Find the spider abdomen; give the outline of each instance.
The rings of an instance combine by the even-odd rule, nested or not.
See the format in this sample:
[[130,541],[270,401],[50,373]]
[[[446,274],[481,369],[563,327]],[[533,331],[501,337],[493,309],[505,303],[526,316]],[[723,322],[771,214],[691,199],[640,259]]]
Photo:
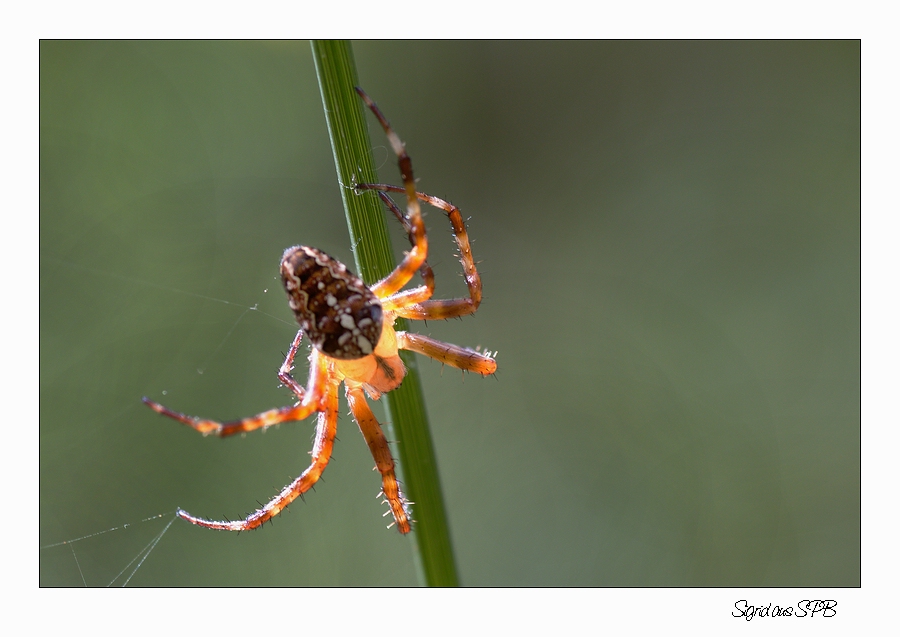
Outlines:
[[345,265],[321,251],[307,246],[294,246],[286,250],[281,261],[281,272],[283,283],[289,298],[289,304],[298,322],[316,349],[330,357],[343,360],[358,359],[372,354],[382,332],[383,314],[380,301],[361,279],[348,270]]

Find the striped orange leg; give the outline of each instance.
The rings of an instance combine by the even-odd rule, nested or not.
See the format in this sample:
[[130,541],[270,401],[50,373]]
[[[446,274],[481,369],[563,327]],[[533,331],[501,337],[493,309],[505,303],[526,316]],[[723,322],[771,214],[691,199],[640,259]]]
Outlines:
[[[441,300],[423,300],[407,304],[403,292],[382,300],[385,309],[395,311],[397,315],[412,319],[423,320],[452,318],[467,315],[475,312],[480,304],[482,297],[482,287],[480,277],[476,268],[466,227],[460,211],[456,206],[444,200],[421,192],[416,192],[416,198],[444,211],[450,220],[453,234],[459,250],[459,255],[469,293],[469,298]],[[356,190],[373,190],[381,192],[406,192],[404,188],[387,184],[356,184]]]
[[466,348],[436,340],[420,334],[405,332],[396,332],[397,342],[400,348],[420,353],[433,359],[460,369],[477,373],[483,375],[489,375],[495,373],[497,369],[496,361],[488,355]]
[[306,492],[317,482],[330,460],[337,429],[338,411],[338,396],[339,380],[333,378],[329,374],[321,401],[321,408],[318,418],[315,441],[312,451],[312,461],[309,467],[295,480],[284,488],[274,499],[241,521],[213,521],[196,517],[180,509],[176,512],[178,516],[196,525],[217,530],[242,531],[258,527],[277,515],[296,499]]
[[293,391],[300,401],[303,401],[306,393],[303,387],[296,381],[291,374],[293,367],[294,359],[302,341],[303,333],[302,329],[297,332],[284,361],[277,375],[281,383]]
[[369,447],[377,468],[382,476],[382,491],[379,495],[384,496],[400,532],[405,534],[410,532],[409,503],[402,494],[395,473],[395,464],[391,454],[387,440],[377,420],[368,405],[362,385],[356,382],[345,380],[346,394],[351,411]]
[[313,349],[310,359],[310,377],[305,391],[283,370],[291,368],[301,336],[299,332],[279,373],[279,378],[284,382],[283,376],[290,378],[293,383],[287,383],[302,400],[299,404],[270,410],[240,420],[223,423],[216,421],[187,415],[172,410],[145,397],[142,398],[143,402],[156,412],[179,421],[205,435],[212,434],[223,437],[246,432],[284,422],[302,420],[319,410],[327,374],[327,359],[317,350]]
[[[382,305],[386,310],[390,311],[399,307],[403,307],[430,299],[433,293],[435,285],[434,273],[426,261],[422,261],[419,273],[423,279],[424,285],[396,293],[390,296],[387,306]],[[396,205],[389,195],[379,190],[378,195],[403,226],[407,233],[411,244],[415,245],[416,240],[413,226]]]
[[361,88],[355,87],[357,92],[379,121],[398,159],[398,165],[404,187],[397,190],[407,195],[407,219],[411,229],[410,234],[413,245],[411,250],[405,256],[403,261],[384,279],[373,285],[370,289],[380,298],[385,298],[397,292],[410,281],[415,273],[426,259],[428,246],[425,227],[416,193],[411,160],[405,149],[405,145],[393,130],[385,117],[371,98]]

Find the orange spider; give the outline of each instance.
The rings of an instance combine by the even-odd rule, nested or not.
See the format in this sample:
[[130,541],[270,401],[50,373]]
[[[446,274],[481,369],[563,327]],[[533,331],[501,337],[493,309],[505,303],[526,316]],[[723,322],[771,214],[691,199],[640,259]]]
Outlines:
[[[357,184],[356,191],[375,190],[408,232],[412,248],[389,276],[369,287],[341,263],[315,248],[300,245],[285,250],[279,271],[300,328],[277,375],[281,382],[295,393],[300,402],[232,422],[223,423],[182,414],[144,397],[143,402],[156,412],[182,422],[205,435],[229,436],[289,421],[299,421],[318,411],[318,420],[310,467],[265,505],[240,521],[213,521],[196,517],[180,509],[178,515],[191,523],[213,529],[238,531],[254,529],[274,517],[315,484],[329,462],[335,438],[338,415],[338,390],[343,381],[350,409],[369,447],[382,478],[382,492],[401,534],[411,531],[410,509],[395,476],[395,465],[385,435],[367,403],[365,394],[374,400],[399,386],[407,373],[398,353],[399,348],[414,351],[455,367],[488,376],[497,370],[495,359],[488,355],[409,332],[395,331],[393,325],[397,317],[422,320],[458,317],[473,313],[480,304],[482,291],[461,212],[448,202],[415,190],[411,161],[402,142],[372,100],[358,87],[357,92],[378,119],[397,156],[404,187],[381,184]],[[459,251],[470,297],[433,301],[434,276],[426,261],[428,246],[419,200],[443,210],[448,215]],[[293,361],[305,333],[312,345],[308,383],[305,389],[292,377]],[[387,192],[405,193],[407,201],[406,216],[394,204]],[[425,285],[402,291],[418,270]]]

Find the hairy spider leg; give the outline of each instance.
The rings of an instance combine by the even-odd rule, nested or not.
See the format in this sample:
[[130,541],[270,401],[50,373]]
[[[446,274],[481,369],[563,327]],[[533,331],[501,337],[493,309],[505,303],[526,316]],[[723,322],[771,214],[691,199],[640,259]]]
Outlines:
[[382,476],[382,491],[379,495],[384,496],[399,530],[403,535],[410,532],[409,504],[400,490],[395,471],[395,464],[385,436],[377,420],[368,405],[362,385],[353,381],[345,380],[346,396],[353,416],[366,442],[375,461],[376,467]]
[[302,331],[297,334],[278,376],[284,382],[283,376],[290,378],[292,382],[286,383],[301,399],[299,404],[265,411],[253,416],[225,423],[183,414],[170,409],[145,397],[141,398],[143,402],[156,412],[186,424],[204,435],[214,434],[220,437],[225,437],[240,433],[244,433],[283,422],[303,420],[313,413],[319,410],[326,378],[326,358],[317,350],[313,349],[310,358],[311,369],[307,387],[305,392],[285,370],[291,368],[302,335]]
[[[426,259],[424,260],[418,272],[423,279],[424,285],[404,292],[402,294],[404,299],[412,299],[414,294],[421,296],[421,299],[409,300],[412,304],[420,301],[429,299],[433,293],[435,285],[435,280],[433,271],[428,264]],[[395,203],[389,195],[381,191],[377,191],[378,195],[395,216],[404,228],[412,245],[415,245],[414,228],[410,222]],[[399,294],[393,294],[395,299],[399,297]]]
[[312,460],[308,468],[295,480],[289,484],[269,502],[243,520],[235,521],[214,521],[196,517],[180,509],[176,512],[178,516],[196,525],[217,530],[239,531],[250,530],[258,527],[277,515],[295,500],[310,489],[319,479],[330,460],[336,435],[338,416],[338,390],[341,379],[329,368],[321,402],[321,410],[318,415],[315,440],[311,454]]
[[425,227],[416,193],[411,160],[405,149],[405,145],[391,127],[388,121],[374,102],[361,88],[355,87],[357,92],[379,121],[398,159],[398,165],[404,185],[399,191],[407,195],[407,213],[406,217],[411,228],[410,236],[413,243],[412,249],[406,254],[403,260],[388,276],[371,286],[371,290],[380,298],[388,297],[397,292],[410,281],[426,259],[428,246]]
[[277,374],[283,385],[287,387],[293,391],[300,401],[304,400],[306,391],[291,375],[294,359],[302,341],[303,333],[302,329],[297,332],[284,361]]
[[[395,311],[397,315],[416,320],[443,319],[463,316],[474,313],[480,304],[482,297],[482,286],[472,253],[466,227],[460,211],[456,206],[442,199],[420,192],[416,192],[416,198],[444,211],[450,220],[454,238],[460,251],[459,255],[469,293],[469,298],[414,301],[408,304],[409,297],[419,288],[401,292],[382,300],[382,304],[385,310]],[[403,188],[387,184],[356,184],[356,190],[371,190],[383,192],[407,192]]]
[[420,334],[405,332],[396,332],[398,347],[421,354],[438,361],[465,371],[475,372],[484,376],[494,374],[498,368],[496,362],[492,357],[473,350],[437,340]]

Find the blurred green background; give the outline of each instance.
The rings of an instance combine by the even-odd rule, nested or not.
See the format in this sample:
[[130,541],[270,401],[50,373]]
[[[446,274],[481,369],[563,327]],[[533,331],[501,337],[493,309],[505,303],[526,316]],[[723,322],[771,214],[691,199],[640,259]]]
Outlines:
[[[483,379],[419,359],[463,585],[860,586],[860,44],[855,42],[355,42],[360,80],[407,143],[422,190],[459,204],[467,218],[484,286],[484,304],[474,317],[413,327],[444,341],[499,350],[497,378]],[[230,420],[292,401],[274,376],[296,329],[276,272],[283,248],[304,242],[353,264],[309,42],[43,42],[40,52],[40,545],[70,540],[166,512],[164,517],[40,552],[41,586],[107,585],[166,524],[177,505],[201,516],[238,518],[306,468],[313,420],[225,441],[204,437],[143,407],[142,394],[191,414]],[[343,405],[335,458],[315,492],[261,531],[237,535],[207,531],[176,520],[128,585],[414,585],[417,579],[409,540],[385,528],[377,474],[362,438]],[[466,294],[446,218],[434,209],[427,216],[439,298]],[[381,180],[400,181],[384,137],[369,118]],[[394,248],[406,247],[398,229]]]

